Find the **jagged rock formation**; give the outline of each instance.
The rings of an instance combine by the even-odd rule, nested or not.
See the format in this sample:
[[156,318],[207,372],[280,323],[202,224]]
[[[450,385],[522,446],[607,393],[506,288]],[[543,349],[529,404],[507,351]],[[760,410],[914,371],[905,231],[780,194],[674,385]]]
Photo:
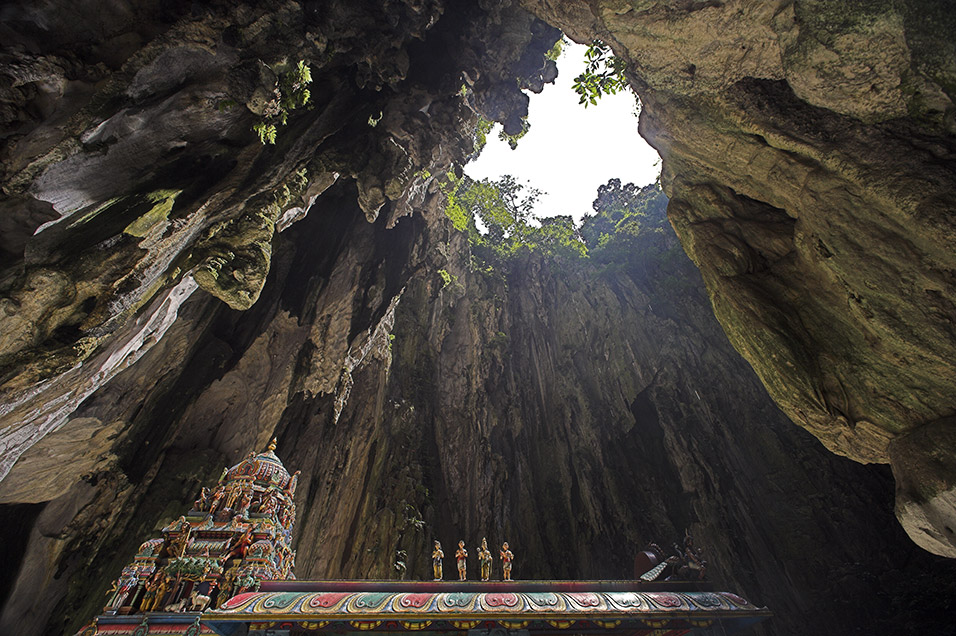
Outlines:
[[[5,233],[0,363],[3,367],[0,474],[6,476],[22,453],[61,428],[76,406],[164,337],[183,301],[199,287],[239,310],[256,303],[271,265],[273,236],[307,213],[317,197],[342,175],[354,179],[364,217],[372,223],[388,200],[389,226],[411,211],[426,173],[444,171],[472,151],[475,109],[521,117],[528,100],[515,78],[538,89],[555,68],[543,55],[559,33],[520,9],[462,8],[438,24],[443,8],[439,2],[379,3],[289,3],[269,9],[226,3],[181,14],[167,3],[116,11],[84,6],[68,12],[15,4],[4,8],[5,62],[3,177]],[[283,110],[281,77],[292,60],[309,60],[312,76],[310,108],[291,112],[274,148],[260,144],[252,130],[267,108]],[[7,501],[24,501],[23,484],[14,474],[3,480]],[[27,501],[46,501],[53,491],[32,488]],[[473,84],[470,95],[461,94],[465,76]]]
[[[283,458],[301,467],[299,576],[363,576],[391,571],[396,547],[420,556],[428,538],[415,530],[503,533],[534,522],[542,534],[522,547],[531,575],[619,575],[619,546],[692,526],[736,587],[780,608],[785,632],[818,597],[808,591],[828,574],[873,620],[891,616],[870,603],[872,572],[889,570],[914,586],[875,598],[894,608],[951,576],[946,567],[899,545],[874,503],[889,487],[885,475],[817,454],[793,431],[756,425],[775,417],[753,384],[722,382],[745,374],[696,307],[685,323],[641,305],[649,292],[623,278],[613,286],[575,274],[594,298],[585,298],[538,261],[525,262],[508,288],[469,277],[460,262],[464,247],[441,218],[440,197],[431,178],[471,152],[475,110],[517,131],[528,99],[518,88],[539,89],[555,71],[542,57],[562,28],[579,40],[600,36],[627,58],[644,104],[643,131],[662,151],[673,222],[702,272],[720,321],[787,413],[839,451],[869,462],[893,459],[903,521],[924,515],[922,545],[945,553],[952,457],[952,251],[943,249],[952,233],[952,109],[946,104],[952,43],[934,33],[951,18],[931,3],[923,19],[904,4],[864,16],[827,10],[832,4],[701,3],[525,2],[540,20],[507,2],[285,2],[269,8],[244,3],[84,3],[66,8],[15,1],[1,8],[0,124],[3,132],[0,214],[0,471],[9,567],[1,628],[57,634],[93,616],[109,581],[155,525],[178,513],[223,467],[279,432]],[[283,74],[301,59],[311,65],[311,107],[292,110],[274,145],[262,145],[252,129],[280,107]],[[731,512],[719,507],[717,497],[760,502]],[[435,272],[445,266],[460,278],[441,291]],[[763,515],[782,499],[804,514]],[[769,494],[737,473],[755,467]],[[575,539],[592,547],[556,561]],[[636,456],[655,482],[633,472]],[[805,557],[826,544],[819,562]]]
[[628,77],[643,102],[641,131],[664,159],[663,181],[671,201],[669,214],[688,253],[701,269],[718,318],[737,349],[750,361],[778,406],[832,450],[862,462],[892,463],[897,482],[897,514],[913,539],[930,551],[956,557],[956,457],[952,417],[956,408],[956,294],[953,214],[956,206],[956,45],[951,37],[956,19],[948,2],[843,3],[820,1],[636,2],[527,0],[525,4],[581,42],[600,37],[629,63]]

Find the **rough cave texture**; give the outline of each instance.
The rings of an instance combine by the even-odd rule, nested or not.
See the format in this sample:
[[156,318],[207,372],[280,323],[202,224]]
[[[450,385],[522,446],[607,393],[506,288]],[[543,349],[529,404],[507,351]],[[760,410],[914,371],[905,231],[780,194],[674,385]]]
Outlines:
[[[856,2],[800,1],[657,2],[528,0],[524,3],[581,42],[600,37],[629,63],[628,77],[642,99],[641,131],[664,159],[663,183],[671,199],[669,215],[688,253],[701,270],[716,314],[738,351],[751,363],[775,401],[791,419],[813,433],[831,450],[864,463],[892,463],[895,476],[910,486],[898,489],[897,514],[912,538],[930,551],[956,558],[956,457],[952,452],[956,388],[956,122],[956,16],[949,2]],[[920,443],[894,454],[894,439],[918,430]],[[941,462],[939,447],[945,447],[945,468],[930,475],[920,467]]]
[[[891,521],[889,472],[827,455],[775,411],[697,301],[671,298],[637,275],[602,279],[531,258],[489,281],[468,273],[466,245],[446,224],[433,177],[471,153],[476,112],[517,132],[528,101],[521,87],[538,90],[555,70],[543,57],[562,29],[581,42],[599,36],[630,62],[630,79],[643,99],[642,131],[663,153],[671,220],[702,275],[720,323],[786,414],[836,450],[860,461],[892,463],[899,515],[910,535],[929,550],[953,554],[953,200],[953,24],[942,3],[525,2],[537,18],[509,2],[369,1],[256,3],[86,2],[58,5],[15,2],[0,7],[0,186],[0,494],[6,562],[0,630],[60,634],[95,615],[110,581],[155,525],[179,514],[222,468],[277,433],[286,465],[300,470],[299,577],[393,575],[397,549],[407,550],[409,577],[422,574],[425,545],[434,536],[513,542],[519,576],[628,576],[631,553],[652,539],[673,540],[687,526],[710,551],[718,580],[775,609],[778,633],[844,633],[854,623],[879,632],[950,629],[952,565],[916,551]],[[284,74],[301,59],[312,69],[311,105],[291,111],[273,146],[261,144],[252,128],[277,108]],[[441,289],[440,267],[459,277]]]

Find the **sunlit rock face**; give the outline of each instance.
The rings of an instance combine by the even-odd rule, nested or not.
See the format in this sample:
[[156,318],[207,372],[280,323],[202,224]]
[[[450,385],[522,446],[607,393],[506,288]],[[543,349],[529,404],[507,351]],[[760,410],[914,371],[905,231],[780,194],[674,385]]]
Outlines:
[[[516,576],[629,576],[629,558],[649,540],[675,540],[689,527],[713,556],[715,577],[780,612],[781,634],[811,620],[816,633],[846,633],[855,621],[883,632],[948,625],[920,602],[944,609],[952,568],[903,544],[887,512],[888,474],[830,457],[782,421],[697,302],[661,304],[633,276],[604,281],[530,259],[496,282],[470,275],[465,245],[443,218],[435,176],[472,153],[476,111],[514,131],[527,107],[520,85],[538,89],[555,71],[543,56],[563,28],[580,41],[601,36],[630,61],[644,102],[643,131],[663,152],[671,218],[700,269],[721,323],[787,414],[841,452],[866,461],[892,460],[904,524],[922,544],[945,553],[946,535],[920,540],[951,517],[951,346],[951,224],[951,112],[944,102],[951,43],[915,28],[909,11],[853,21],[811,5],[606,3],[527,3],[538,18],[507,2],[443,2],[128,3],[91,1],[58,5],[14,2],[1,7],[0,124],[3,128],[0,215],[0,493],[5,568],[0,632],[63,634],[99,611],[109,582],[156,527],[179,516],[222,470],[278,433],[280,458],[301,469],[298,576],[398,576],[396,550],[406,550],[409,576],[420,576],[431,535],[447,541],[509,540],[516,553]],[[290,111],[273,145],[263,145],[252,128],[275,109],[276,87],[300,59],[311,67],[310,105]],[[443,267],[459,278],[445,289],[436,273]],[[838,25],[848,37],[824,37]]]
[[[956,160],[956,45],[952,37],[956,16],[947,2],[590,2],[549,3],[529,0],[525,3],[582,42],[598,36],[629,62],[629,79],[643,100],[641,131],[664,158],[663,182],[671,199],[669,215],[688,253],[701,270],[716,314],[734,345],[753,366],[773,398],[789,417],[815,435],[831,450],[861,462],[892,463],[899,481],[897,512],[914,541],[935,553],[956,556],[956,520],[952,414],[956,408],[956,250]],[[902,451],[893,452],[894,440],[919,430]],[[945,469],[921,468],[943,461]]]

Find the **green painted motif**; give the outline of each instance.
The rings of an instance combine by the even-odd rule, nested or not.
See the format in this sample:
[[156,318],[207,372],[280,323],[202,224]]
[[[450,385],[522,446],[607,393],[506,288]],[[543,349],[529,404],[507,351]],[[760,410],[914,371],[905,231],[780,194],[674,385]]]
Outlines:
[[382,605],[386,599],[390,596],[388,593],[382,593],[366,593],[356,598],[353,604],[356,609],[375,609]]
[[301,594],[295,593],[278,593],[270,596],[262,602],[262,609],[285,609],[293,605],[297,600],[301,598]]
[[454,593],[448,594],[443,598],[443,603],[449,607],[459,607],[463,608],[468,607],[474,602],[474,593],[456,592]]
[[539,606],[554,606],[558,605],[559,599],[554,593],[527,593],[525,595],[532,604]]

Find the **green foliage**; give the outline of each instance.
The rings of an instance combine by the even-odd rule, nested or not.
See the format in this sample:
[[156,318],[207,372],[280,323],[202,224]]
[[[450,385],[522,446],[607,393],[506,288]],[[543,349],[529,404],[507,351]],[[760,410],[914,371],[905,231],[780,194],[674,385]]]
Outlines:
[[446,199],[445,213],[458,231],[468,232],[470,227],[474,222],[470,212],[462,207],[457,195],[460,186],[460,182],[453,172],[448,172],[439,182],[439,186]]
[[263,144],[275,144],[278,127],[286,125],[291,112],[310,103],[311,95],[307,87],[312,81],[310,67],[301,60],[296,64],[283,71],[278,68],[277,73],[279,80],[274,90],[274,96],[263,110],[262,119],[252,127]]
[[545,55],[546,60],[557,61],[564,52],[564,48],[568,42],[563,36],[557,40],[549,51]]
[[[475,131],[473,156],[477,156],[483,149],[487,142],[487,136],[494,127],[495,123],[480,116]],[[526,135],[530,128],[526,118],[522,118],[522,130],[516,134],[510,135],[506,134],[503,129],[498,132],[499,139],[508,143],[512,150],[517,149],[518,141]]]
[[489,340],[489,347],[505,350],[510,346],[510,337],[505,332],[499,331]]
[[535,242],[540,250],[546,253],[570,258],[574,257],[583,258],[588,257],[588,249],[572,217],[567,214],[553,217],[539,218],[540,228],[536,229],[534,233]]
[[[667,199],[658,183],[642,187],[613,178],[599,188],[593,205],[594,213],[585,217],[579,226],[570,216],[539,218],[534,215],[534,207],[542,192],[520,183],[512,176],[476,181],[464,176],[460,179],[450,172],[440,184],[447,201],[446,212],[457,229],[467,233],[471,247],[471,270],[490,276],[500,276],[508,265],[523,255],[535,253],[549,257],[563,267],[587,260],[597,266],[599,272],[626,274],[645,289],[657,301],[676,308],[699,287],[699,275],[684,253],[666,218]],[[457,281],[445,270],[439,270],[445,287]],[[498,342],[504,342],[506,337],[501,333]]]
[[422,517],[420,512],[413,506],[403,500],[403,514],[405,525],[412,528],[415,532],[420,532],[425,528],[426,524]]
[[[508,174],[496,180],[484,179],[477,182],[464,175],[460,180],[450,173],[442,186],[446,199],[446,213],[458,230],[467,232],[477,261],[472,269],[486,270],[489,262],[510,258],[525,250],[570,258],[587,257],[587,249],[570,215],[539,219],[533,215],[534,207],[543,193],[535,188],[525,186]],[[478,231],[478,222],[484,227],[484,233]]]
[[494,122],[481,117],[480,116],[475,130],[474,145],[473,155],[479,155],[487,143],[487,136],[493,128]]
[[253,129],[257,134],[262,144],[274,144],[276,138],[277,130],[275,124],[268,124],[264,122],[258,122],[253,127]]
[[601,266],[605,272],[619,271],[625,273],[645,288],[654,301],[674,308],[683,303],[688,296],[700,293],[701,285],[698,272],[684,252],[672,230],[666,216],[667,199],[657,183],[641,187],[631,184],[622,185],[619,179],[613,179],[598,189],[598,195],[593,204],[595,214],[584,218],[580,230],[593,262]]
[[[296,65],[285,72],[281,77],[279,87],[282,95],[281,106],[286,113],[309,103],[311,96],[308,86],[312,81],[310,67],[301,59]],[[283,120],[283,125],[287,122]]]
[[[641,188],[632,183],[622,185],[620,179],[612,179],[599,188],[597,196],[592,206],[596,214],[583,218],[581,233],[595,260],[602,262],[626,262],[632,257],[634,241],[649,234],[664,235],[666,199],[657,184]],[[651,248],[654,241],[650,241],[646,248]]]
[[579,103],[585,106],[594,105],[604,94],[615,94],[621,90],[629,88],[624,73],[626,66],[626,62],[613,54],[609,46],[599,40],[594,40],[585,53],[586,66],[585,71],[576,77],[573,84],[573,89],[580,95]]
[[518,147],[518,141],[526,135],[530,129],[530,127],[526,117],[521,118],[522,130],[518,133],[510,135],[505,133],[504,129],[500,130],[498,136],[500,140],[507,142],[511,149],[514,150]]
[[443,283],[442,289],[443,289],[453,283],[456,283],[458,279],[456,275],[450,274],[446,269],[439,269],[438,273],[442,279]]
[[493,247],[503,255],[513,252],[526,243],[534,206],[542,193],[533,187],[526,192],[524,187],[508,174],[497,180],[484,179],[476,182],[467,177],[463,178],[456,190],[456,198],[461,208],[471,216],[481,222],[487,231],[487,239],[485,243]]

